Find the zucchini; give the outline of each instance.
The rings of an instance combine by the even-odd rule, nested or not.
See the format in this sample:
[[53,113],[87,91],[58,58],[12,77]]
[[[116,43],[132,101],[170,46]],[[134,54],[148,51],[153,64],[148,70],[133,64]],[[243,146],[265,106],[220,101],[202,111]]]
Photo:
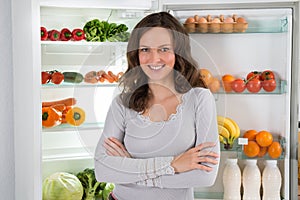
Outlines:
[[64,82],[75,83],[80,83],[82,82],[84,78],[82,74],[77,72],[63,72],[64,78]]

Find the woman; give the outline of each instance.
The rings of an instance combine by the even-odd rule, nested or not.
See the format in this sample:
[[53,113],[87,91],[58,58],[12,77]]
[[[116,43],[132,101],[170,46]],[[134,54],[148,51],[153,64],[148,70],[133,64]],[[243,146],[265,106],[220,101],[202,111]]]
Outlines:
[[97,180],[115,183],[115,188],[111,199],[126,200],[131,200],[139,198],[145,200],[175,200],[193,200],[193,188],[213,185],[217,174],[219,158],[219,146],[215,104],[213,96],[200,78],[196,62],[192,59],[189,37],[179,22],[172,16],[165,12],[161,12],[148,15],[137,24],[132,33],[128,43],[127,52],[128,68],[120,80],[120,84],[123,89],[120,95],[114,99],[107,114],[104,129],[95,152],[95,169]]

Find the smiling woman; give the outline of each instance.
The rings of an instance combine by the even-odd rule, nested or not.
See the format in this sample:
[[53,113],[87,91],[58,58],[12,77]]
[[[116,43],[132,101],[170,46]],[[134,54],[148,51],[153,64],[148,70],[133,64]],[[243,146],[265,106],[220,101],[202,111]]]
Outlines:
[[120,80],[120,85],[123,89],[120,95],[114,99],[107,114],[104,128],[95,153],[95,173],[99,182],[115,182],[115,189],[109,199],[129,200],[141,197],[146,200],[159,199],[163,200],[180,199],[193,200],[193,187],[211,186],[214,182],[218,172],[220,147],[219,146],[216,111],[214,98],[209,89],[206,88],[198,70],[198,66],[192,57],[189,37],[180,23],[171,14],[164,12],[149,14],[138,23],[132,32],[128,43],[127,52],[128,68]]

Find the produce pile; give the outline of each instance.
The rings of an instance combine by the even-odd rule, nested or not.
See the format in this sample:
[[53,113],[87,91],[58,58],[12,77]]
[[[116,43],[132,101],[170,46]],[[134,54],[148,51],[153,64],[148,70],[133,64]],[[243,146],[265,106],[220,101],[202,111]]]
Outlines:
[[85,40],[89,42],[106,42],[104,41],[113,42],[124,42],[128,41],[130,34],[128,31],[128,27],[124,24],[110,23],[106,21],[101,21],[98,19],[94,19],[85,23],[84,28],[78,28],[71,30],[65,27],[60,30],[52,29],[49,32],[45,26],[40,26],[40,36],[42,41],[48,40],[53,41],[78,41]]
[[118,82],[123,73],[122,71],[115,73],[109,70],[107,71],[102,70],[96,71],[90,71],[84,75],[78,72],[70,71],[63,72],[56,70],[53,70],[49,71],[42,71],[41,74],[41,83],[44,84],[52,83],[58,85],[62,83],[67,83],[78,84],[84,81],[86,83],[94,83],[92,84],[99,83],[105,83],[103,82],[113,83]]
[[237,123],[232,119],[228,117],[218,115],[217,118],[218,127],[219,137],[220,142],[224,144],[224,148],[227,149],[232,149],[233,146],[236,139],[239,138],[240,134],[240,129]]
[[46,128],[51,128],[59,125],[65,123],[67,123],[73,126],[80,126],[85,120],[85,111],[81,108],[75,105],[77,101],[75,98],[69,97],[71,98],[67,98],[53,101],[42,102],[42,126]]
[[43,200],[107,200],[110,193],[114,188],[114,183],[98,182],[95,177],[94,169],[88,168],[75,175],[70,173],[64,172],[57,172],[53,174],[46,178],[43,182],[42,192],[43,196]]

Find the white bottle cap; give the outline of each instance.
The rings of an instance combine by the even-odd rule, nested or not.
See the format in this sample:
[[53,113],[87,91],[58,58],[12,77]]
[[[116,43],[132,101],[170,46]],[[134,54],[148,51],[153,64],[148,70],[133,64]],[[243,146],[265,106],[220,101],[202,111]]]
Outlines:
[[267,160],[266,159],[265,164],[277,165],[277,160]]
[[257,160],[255,159],[247,159],[246,162],[250,164],[256,164],[257,162]]

